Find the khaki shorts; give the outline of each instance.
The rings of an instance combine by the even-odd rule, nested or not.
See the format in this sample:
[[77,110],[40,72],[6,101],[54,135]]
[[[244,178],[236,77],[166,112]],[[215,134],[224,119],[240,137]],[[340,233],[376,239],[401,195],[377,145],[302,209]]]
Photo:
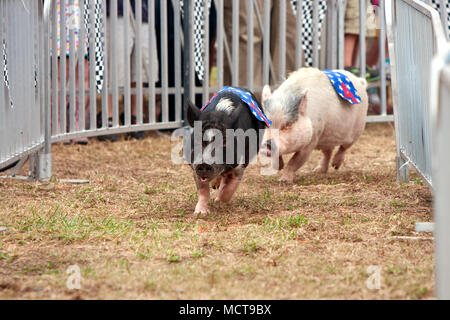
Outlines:
[[[345,34],[354,34],[359,35],[359,0],[347,0],[347,3],[345,13],[345,22],[344,26]],[[377,18],[374,13],[372,7],[371,3],[367,0],[366,1],[366,18],[365,16],[366,24],[366,37],[376,37],[376,22],[378,22]]]
[[[125,52],[124,37],[124,33],[125,21],[123,17],[118,17],[116,25],[116,32],[112,37],[112,39],[115,43],[116,53],[114,67],[116,71],[117,79],[117,83],[119,87],[124,87],[125,83],[125,54],[126,54],[130,57],[130,70],[131,82],[136,82],[137,75],[136,74],[136,36],[130,20],[129,25],[129,36],[127,40],[126,53]],[[158,72],[159,67],[157,54],[155,30],[150,28],[149,23],[142,23],[141,28],[141,51],[142,65],[139,67],[141,71],[142,83],[149,83],[149,76],[146,71],[153,72],[153,78],[156,83],[159,79]],[[111,69],[111,50],[112,52],[111,31],[107,33],[108,77],[108,83],[110,86],[112,82]],[[149,42],[150,36],[150,32],[154,32],[153,37],[155,40],[155,45],[151,49]],[[108,31],[110,31],[111,21],[108,17],[107,24]],[[150,50],[152,50],[154,58],[151,64],[150,62]]]

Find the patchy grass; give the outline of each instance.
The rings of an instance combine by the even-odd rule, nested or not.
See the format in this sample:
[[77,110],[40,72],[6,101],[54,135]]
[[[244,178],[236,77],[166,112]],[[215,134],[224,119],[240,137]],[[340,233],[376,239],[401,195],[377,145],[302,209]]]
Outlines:
[[[120,141],[116,143],[102,143],[93,138],[87,146],[53,145],[54,178],[47,183],[0,180],[0,227],[7,228],[0,232],[0,298],[7,299],[116,299],[121,298],[142,299],[315,299],[427,299],[433,297],[434,283],[434,241],[398,239],[394,236],[414,236],[414,221],[431,221],[431,195],[428,188],[417,175],[412,174],[411,182],[399,185],[395,181],[395,144],[393,127],[388,124],[369,124],[358,143],[349,150],[343,167],[338,171],[331,169],[328,174],[316,174],[311,172],[321,157],[317,151],[298,173],[294,185],[278,183],[279,176],[261,176],[257,164],[248,168],[244,180],[231,203],[224,205],[211,203],[212,213],[198,218],[192,214],[197,198],[190,168],[185,165],[173,165],[170,160],[170,137],[152,135],[141,141]],[[70,265],[79,265],[82,277],[80,290],[68,290],[65,284],[69,276],[66,271]],[[367,268],[374,265],[381,269],[381,289],[369,290],[365,283],[370,275]],[[90,184],[78,185],[60,182],[63,178],[90,179]]]

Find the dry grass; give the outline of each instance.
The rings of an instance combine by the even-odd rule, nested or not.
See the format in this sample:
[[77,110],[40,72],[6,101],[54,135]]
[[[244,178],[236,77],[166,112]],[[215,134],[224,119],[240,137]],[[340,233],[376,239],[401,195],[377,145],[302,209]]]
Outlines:
[[[7,228],[0,232],[0,298],[115,299],[123,298],[178,299],[418,299],[434,297],[434,246],[431,240],[402,240],[393,236],[414,236],[414,221],[431,221],[431,195],[427,186],[414,175],[409,183],[400,185],[395,182],[395,143],[392,125],[368,125],[361,139],[348,153],[344,167],[325,175],[311,173],[321,155],[316,151],[309,162],[298,172],[295,185],[277,183],[278,176],[260,176],[258,166],[250,167],[241,186],[230,204],[221,206],[212,204],[212,214],[199,218],[192,214],[197,197],[190,168],[185,165],[173,165],[170,161],[170,138],[153,135],[142,141],[122,141],[115,143],[102,143],[93,138],[88,146],[53,146],[54,179],[49,183],[0,180],[0,225]],[[82,270],[81,290],[66,289],[67,267],[77,264]],[[370,264],[381,267],[381,290],[369,290],[365,283],[368,277],[367,268]],[[63,178],[89,179],[92,183],[81,185],[58,182]]]

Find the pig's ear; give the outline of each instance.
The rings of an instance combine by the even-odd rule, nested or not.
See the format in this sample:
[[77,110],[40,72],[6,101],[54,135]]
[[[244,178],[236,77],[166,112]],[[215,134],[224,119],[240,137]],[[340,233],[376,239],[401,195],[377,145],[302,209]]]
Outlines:
[[188,122],[191,127],[194,127],[194,121],[198,120],[201,112],[189,99],[187,102],[188,111],[187,109],[187,118]]
[[306,113],[307,105],[307,89],[305,89],[300,95],[299,99],[296,101],[298,101],[297,104],[299,104],[299,112],[303,117]]
[[271,92],[270,87],[269,85],[265,85],[262,92],[262,99],[261,99],[263,103],[270,98],[272,93]]

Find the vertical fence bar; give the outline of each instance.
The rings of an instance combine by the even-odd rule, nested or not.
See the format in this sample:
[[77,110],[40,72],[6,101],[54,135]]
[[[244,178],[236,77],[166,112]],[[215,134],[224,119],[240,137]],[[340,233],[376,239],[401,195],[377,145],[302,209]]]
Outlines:
[[[6,127],[7,121],[6,117],[2,116],[0,119],[0,163],[3,161],[8,160],[7,139],[7,131],[8,131]],[[6,33],[6,26],[4,21],[5,11],[5,3],[3,0],[0,4],[0,44],[2,44]],[[0,79],[0,103],[6,100],[6,87],[4,81]],[[0,59],[0,70],[4,70],[4,63],[3,59]]]
[[169,118],[168,101],[168,40],[167,36],[168,32],[167,19],[167,0],[161,0],[161,44],[162,52],[161,56],[162,62],[161,64],[162,68],[161,72],[162,78],[162,121],[167,123]]
[[249,90],[253,91],[254,87],[254,79],[253,81],[254,73],[254,47],[253,43],[254,39],[254,19],[253,0],[249,0],[247,3],[247,40],[248,38],[247,45],[247,85]]
[[[450,189],[450,170],[448,166],[448,160],[450,156],[450,150],[448,147],[448,142],[450,138],[450,110],[448,102],[450,98],[450,68],[447,63],[446,67],[436,75],[440,76],[439,87],[439,98],[435,99],[438,105],[436,105],[437,113],[434,120],[434,129],[433,134],[435,138],[434,144],[433,161],[433,182],[435,186],[434,212],[435,224],[436,269],[436,295],[438,299],[450,300],[450,235],[449,231],[450,221],[450,198],[447,193]],[[447,60],[449,57],[449,51],[446,52]]]
[[399,93],[396,66],[397,62],[395,42],[396,32],[396,23],[395,18],[396,14],[394,11],[394,0],[387,0],[387,4],[385,8],[386,16],[386,20],[388,43],[390,56],[392,87],[392,93],[394,109],[394,116],[396,131],[395,129],[396,141],[396,162],[397,182],[406,182],[409,178],[409,168],[407,162],[400,157],[400,131],[402,127],[399,126],[400,122],[398,111],[396,108],[398,107],[399,99],[398,95]]
[[269,70],[270,48],[270,0],[264,0],[263,26],[263,85],[269,84]]
[[58,104],[58,67],[57,44],[57,30],[58,26],[57,22],[56,1],[48,2],[51,6],[51,14],[49,18],[51,21],[51,42],[52,46],[51,63],[51,76],[52,98],[51,102],[52,106],[51,112],[52,126],[52,135],[56,135],[58,132],[59,123],[58,125],[58,115],[59,111]]
[[279,80],[282,81],[285,79],[286,75],[286,0],[280,0],[280,31],[279,38],[280,36],[279,61]]
[[[43,15],[44,41],[44,49],[41,59],[40,69],[39,70],[42,75],[41,79],[45,80],[42,87],[44,98],[43,100],[44,104],[42,107],[44,111],[44,147],[43,154],[39,154],[39,179],[44,180],[49,179],[52,174],[52,168],[51,163],[52,159],[51,150],[51,118],[50,83],[50,45],[49,41],[50,31],[50,21],[56,17],[52,14],[54,9],[53,1],[50,1],[44,5]],[[54,50],[52,58],[56,55]],[[56,93],[56,88],[52,90]],[[42,5],[41,1],[39,5]],[[52,8],[48,7],[52,5]]]
[[337,0],[338,2],[338,69],[344,69],[344,21],[346,5],[346,0]]
[[319,43],[319,6],[318,4],[319,0],[312,0],[314,1],[313,12],[313,25],[312,29],[313,35],[313,67],[318,68],[319,66],[319,49],[318,51]]
[[[123,6],[123,24],[124,36],[122,44],[122,48],[119,49],[124,51],[123,57],[124,61],[124,90],[123,100],[124,102],[124,126],[131,126],[131,93],[130,88],[131,78],[130,74],[131,64],[129,51],[128,46],[129,46],[130,32],[130,13],[131,15],[129,0],[126,0],[126,5]],[[113,80],[113,87],[115,87],[115,83]],[[116,76],[116,72],[114,70],[114,76]],[[116,5],[116,14],[117,12],[117,3]],[[117,45],[115,45],[115,50],[117,49]],[[113,13],[111,9],[111,16]],[[115,100],[118,98],[112,98]]]
[[174,34],[175,40],[174,39],[175,51],[175,112],[176,116],[175,117],[175,121],[179,122],[182,118],[182,104],[181,97],[182,99],[181,85],[182,87],[181,78],[181,36],[180,9],[180,5],[179,1],[174,1],[174,26],[175,30]]
[[302,2],[304,0],[297,0],[296,7],[296,55],[295,53],[296,61],[296,69],[300,68],[303,65],[302,60],[302,53],[303,51],[302,44]]
[[75,42],[75,27],[76,29],[75,22],[76,22],[75,17],[74,0],[70,0],[69,3],[70,6],[69,11],[69,26],[68,24],[69,32],[69,112],[69,128],[70,132],[75,132],[75,121],[76,99],[76,92],[75,70],[76,65]]
[[381,107],[381,115],[387,115],[386,88],[386,68],[385,45],[386,36],[385,25],[385,5],[384,0],[379,2],[379,57],[380,62],[379,66],[380,72],[380,85]]
[[187,110],[188,100],[193,100],[193,90],[194,84],[192,80],[192,42],[192,4],[193,0],[184,0],[184,120],[185,126],[188,125],[187,120]]
[[90,119],[90,129],[93,130],[97,127],[96,114],[97,114],[96,105],[96,91],[97,93],[95,74],[95,25],[96,27],[94,14],[95,12],[95,1],[99,0],[88,0],[88,6],[89,18],[88,22],[89,26],[88,40],[89,48],[89,95],[90,105],[89,109]]
[[[148,12],[149,36],[149,45],[150,67],[149,69],[150,73],[148,76],[149,81],[148,86],[148,113],[149,123],[155,123],[157,119],[156,118],[156,112],[155,89],[155,74],[154,69],[153,62],[156,58],[154,54],[156,50],[152,49],[157,46],[155,36],[155,0],[148,0]],[[177,33],[177,26],[176,22],[177,18],[176,13],[174,13],[175,25],[175,33]],[[177,36],[175,35],[175,43]],[[177,48],[174,49],[177,50]]]
[[[110,51],[110,64],[111,68],[109,68],[110,72],[111,81],[111,89],[112,93],[111,97],[113,125],[115,127],[119,125],[119,102],[118,89],[117,87],[118,83],[118,79],[117,70],[114,66],[118,63],[117,60],[117,53],[118,47],[116,38],[117,32],[117,26],[118,22],[117,13],[117,1],[110,1],[110,15],[109,19],[110,35],[110,43],[109,45],[111,49]],[[124,24],[128,24],[129,16],[124,15],[123,20]],[[124,56],[128,56],[127,51],[126,50]],[[127,43],[128,39],[123,42]],[[125,4],[124,7],[128,7]]]
[[[223,88],[223,79],[224,65],[224,5],[223,0],[216,0],[217,18],[217,53],[216,57],[217,61],[218,86],[219,88]],[[251,3],[254,1],[250,0],[248,1]]]
[[[2,116],[0,119],[0,163],[7,159],[8,155],[6,151],[6,144],[7,146],[6,139],[6,117]],[[4,14],[4,2],[0,2],[0,44],[2,44],[4,39],[4,24],[3,20]],[[4,81],[0,79],[0,105],[2,105],[3,101],[6,101],[5,92],[5,88]],[[4,70],[4,63],[3,59],[0,59],[0,70]]]
[[86,0],[79,0],[79,8],[80,12],[79,19],[79,43],[77,55],[78,55],[78,89],[79,87],[78,94],[79,105],[78,108],[78,118],[79,128],[76,129],[85,131],[85,85],[84,81],[85,75],[85,39],[86,35],[84,22],[86,13],[84,9],[85,5],[84,4]]
[[232,7],[232,86],[239,86],[239,47],[240,43],[239,34],[239,12],[240,0],[233,0]]
[[[108,81],[109,75],[109,71],[107,67],[104,71],[102,93],[102,128],[107,128],[109,124],[108,123],[108,118],[113,116],[109,114],[108,106],[109,94],[109,85]],[[107,26],[107,14],[106,1],[102,0],[102,11],[103,23],[102,27],[105,35],[111,32]],[[103,56],[104,58],[104,65],[107,66],[109,62],[109,58],[105,52]],[[108,43],[108,37],[104,36],[104,42],[103,49],[106,50]]]
[[135,23],[136,27],[135,32],[135,47],[134,45],[135,53],[135,68],[134,73],[136,76],[136,112],[137,124],[143,124],[143,90],[142,65],[143,67],[142,58],[142,45],[141,47],[142,39],[142,0],[135,0]]
[[328,44],[330,48],[327,54],[328,56],[327,63],[331,69],[337,69],[338,49],[337,40],[338,36],[336,31],[337,27],[337,16],[338,12],[337,7],[337,0],[328,0],[328,9],[327,32]]
[[59,120],[61,129],[60,133],[66,133],[66,71],[66,37],[67,39],[66,30],[66,5],[65,1],[60,1],[60,26],[59,24],[60,31],[60,52],[59,56],[60,66],[59,70],[60,74],[60,109]]
[[359,40],[360,63],[360,69],[361,73],[360,76],[365,79],[366,77],[366,56],[365,37],[366,23],[365,19],[366,11],[366,0],[359,0],[359,18],[360,26],[359,24],[360,29]]
[[204,16],[201,18],[204,19],[204,24],[205,36],[203,40],[204,48],[204,77],[202,85],[203,85],[203,105],[209,100],[209,73],[210,65],[209,60],[210,56],[209,47],[210,40],[209,29],[209,19],[208,0],[203,0],[204,12]]

